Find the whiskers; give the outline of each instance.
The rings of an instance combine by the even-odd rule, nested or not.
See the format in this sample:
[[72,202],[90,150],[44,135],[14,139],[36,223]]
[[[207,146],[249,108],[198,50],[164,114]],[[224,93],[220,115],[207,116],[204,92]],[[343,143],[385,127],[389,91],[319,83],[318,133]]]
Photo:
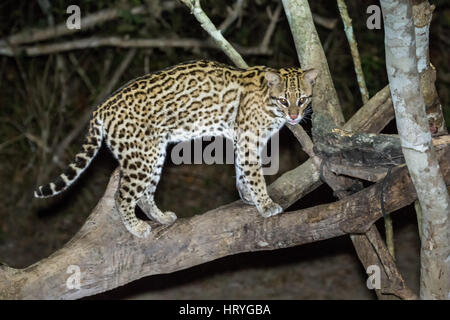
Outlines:
[[302,118],[300,122],[301,124],[304,120],[306,122],[307,120],[311,121],[312,119],[312,114],[313,112],[311,104],[304,110]]

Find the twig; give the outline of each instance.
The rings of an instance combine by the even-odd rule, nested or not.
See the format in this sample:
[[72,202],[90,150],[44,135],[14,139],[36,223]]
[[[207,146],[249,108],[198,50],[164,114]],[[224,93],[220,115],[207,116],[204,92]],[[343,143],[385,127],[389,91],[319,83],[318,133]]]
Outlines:
[[[52,39],[63,36],[86,30],[96,25],[119,18],[124,9],[113,8],[103,10],[84,16],[82,20],[82,29],[68,29],[65,22],[48,28],[25,30],[0,40],[0,47],[15,46],[35,42]],[[146,7],[142,5],[143,6],[137,6],[130,9],[130,14],[135,15],[146,13]],[[173,9],[177,2],[175,1],[165,1],[161,3],[162,9],[167,10]]]
[[24,135],[22,134],[19,135],[14,137],[1,143],[0,144],[0,153],[1,151],[1,150],[11,144],[12,144],[21,139],[24,138]]
[[230,10],[229,14],[225,20],[221,23],[218,29],[219,29],[221,33],[225,33],[225,32],[228,28],[240,15],[242,11],[244,0],[236,0],[236,2],[233,9],[231,10]]
[[394,236],[393,223],[391,215],[388,212],[384,217],[384,222],[386,237],[386,244],[390,254],[395,260],[395,249]]
[[203,10],[200,5],[200,0],[181,0],[191,11],[194,16],[201,25],[204,30],[212,37],[217,44],[222,50],[238,67],[243,68],[248,68],[248,66],[241,56],[228,41],[224,38],[222,34],[215,26]]
[[268,27],[266,30],[263,40],[261,44],[261,48],[268,50],[268,47],[272,36],[275,30],[277,23],[279,19],[282,7],[280,3],[273,14],[269,11],[268,10],[268,15],[270,19],[270,22]]
[[60,159],[67,148],[71,144],[74,139],[76,139],[85,127],[90,117],[93,110],[113,89],[117,84],[121,76],[125,71],[128,67],[136,53],[136,49],[131,49],[127,54],[119,66],[116,70],[108,83],[102,91],[98,96],[94,104],[94,107],[84,114],[77,122],[71,132],[68,133],[64,139],[55,150],[55,158]]
[[349,16],[348,12],[347,7],[344,0],[337,0],[337,2],[340,13],[344,26],[345,33],[350,47],[354,65],[356,75],[363,103],[366,103],[369,99],[369,95],[365,81],[364,76],[362,69],[360,57],[355,36],[354,35],[351,18]]
[[144,53],[144,70],[145,74],[149,74],[150,72],[150,61],[151,49]]
[[97,98],[95,102],[96,105],[101,103],[106,97],[107,95],[111,93],[116,86],[120,79],[120,78],[123,74],[128,68],[136,54],[137,50],[134,48],[128,51],[128,52],[118,67],[114,72],[113,75],[108,83],[104,88]]
[[76,71],[85,84],[86,86],[89,90],[92,95],[95,91],[95,89],[92,83],[84,70],[80,65],[77,58],[76,57],[73,53],[69,53],[68,58],[69,56],[69,59],[73,65]]
[[[103,47],[136,48],[199,48],[222,49],[213,42],[190,38],[180,39],[168,39],[164,38],[146,39],[130,39],[111,36],[113,37],[93,37],[84,39],[80,39],[63,42],[22,47],[18,47],[13,49],[9,47],[0,47],[0,55],[12,56],[25,55],[30,57],[83,49]],[[247,55],[271,55],[271,50],[260,47],[262,46],[252,47],[242,47],[235,45],[242,52]]]
[[50,0],[38,0],[38,3],[41,8],[42,11],[46,14],[49,26],[54,26],[54,18],[52,14],[51,13],[51,5],[49,1]]

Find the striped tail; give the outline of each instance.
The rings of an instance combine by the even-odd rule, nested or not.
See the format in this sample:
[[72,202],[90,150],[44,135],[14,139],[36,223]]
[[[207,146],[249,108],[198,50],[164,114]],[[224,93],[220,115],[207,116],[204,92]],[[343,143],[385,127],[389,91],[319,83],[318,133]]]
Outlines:
[[82,150],[76,155],[74,160],[54,182],[38,187],[34,194],[38,198],[45,198],[54,196],[62,192],[75,182],[75,181],[84,171],[89,165],[97,153],[101,146],[103,137],[103,131],[102,124],[98,119],[92,118],[90,124],[88,134],[82,146]]

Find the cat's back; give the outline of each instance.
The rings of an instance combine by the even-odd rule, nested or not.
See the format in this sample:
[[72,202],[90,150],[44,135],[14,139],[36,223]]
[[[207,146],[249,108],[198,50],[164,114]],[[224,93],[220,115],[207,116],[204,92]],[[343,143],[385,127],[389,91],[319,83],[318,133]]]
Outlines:
[[187,91],[195,96],[199,90],[203,91],[220,90],[227,84],[238,82],[246,70],[209,60],[195,60],[185,62],[156,71],[134,79],[128,82],[114,92],[103,101],[99,106],[107,107],[113,105],[117,102],[122,100],[130,102],[135,101],[139,103],[149,99],[170,100],[173,96]]

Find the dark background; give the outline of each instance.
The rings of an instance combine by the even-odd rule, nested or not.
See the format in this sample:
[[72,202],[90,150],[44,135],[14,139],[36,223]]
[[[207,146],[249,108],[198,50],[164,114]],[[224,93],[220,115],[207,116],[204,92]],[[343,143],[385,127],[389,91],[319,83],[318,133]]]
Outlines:
[[[48,182],[62,170],[52,159],[60,143],[82,115],[88,112],[130,49],[103,47],[65,52],[57,55],[0,57],[0,261],[14,267],[24,267],[46,257],[66,243],[79,229],[103,193],[110,174],[117,164],[104,147],[78,183],[61,196],[47,200],[33,199],[33,191],[36,186]],[[317,243],[278,251],[236,255],[170,275],[152,276],[94,298],[125,298],[139,293],[148,298],[374,298],[365,287],[364,271],[359,265],[350,241],[346,236]],[[151,14],[132,16],[127,8],[146,3],[139,1],[87,1],[52,1],[51,13],[56,24],[67,20],[66,7],[71,4],[79,4],[82,16],[111,7],[121,7],[121,17],[75,34],[48,41],[54,43],[96,36],[112,36],[136,38],[190,38],[207,39],[207,35],[182,4],[169,11],[157,10],[159,1],[151,1]],[[233,165],[174,165],[167,160],[156,196],[157,202],[162,209],[175,211],[179,217],[193,216],[237,199]],[[309,1],[313,13],[338,21],[334,29],[317,26],[337,92],[347,120],[362,104],[349,49],[336,3],[329,0]],[[346,0],[359,48],[366,82],[371,96],[387,84],[384,57],[383,30],[369,30],[366,26],[366,8],[377,1]],[[115,89],[131,79],[187,60],[204,58],[232,64],[223,53],[214,49],[184,48],[139,48]],[[436,7],[431,27],[430,57],[437,70],[437,87],[444,110],[446,122],[450,123],[449,92],[450,76],[449,57],[450,5],[448,1],[431,1]],[[247,0],[239,19],[223,33],[227,39],[244,47],[259,46],[270,20],[266,10],[276,11],[278,0]],[[418,289],[418,243],[414,214],[410,206],[393,215],[399,266],[411,287]],[[49,21],[36,1],[8,0],[0,2],[0,39],[30,28],[47,28]],[[297,56],[283,10],[269,46],[273,54],[244,56],[248,65],[267,65],[273,67],[298,66]],[[269,184],[284,172],[294,168],[307,159],[298,143],[288,130],[283,129],[280,136],[280,172],[266,178]],[[217,26],[224,20],[233,1],[201,1],[205,11]],[[334,201],[331,190],[324,185],[291,208],[299,208]],[[78,151],[85,131],[66,150],[60,162],[67,165]],[[395,124],[391,123],[384,132],[395,133]],[[62,72],[66,81],[59,80]],[[60,68],[58,60],[64,63]]]

